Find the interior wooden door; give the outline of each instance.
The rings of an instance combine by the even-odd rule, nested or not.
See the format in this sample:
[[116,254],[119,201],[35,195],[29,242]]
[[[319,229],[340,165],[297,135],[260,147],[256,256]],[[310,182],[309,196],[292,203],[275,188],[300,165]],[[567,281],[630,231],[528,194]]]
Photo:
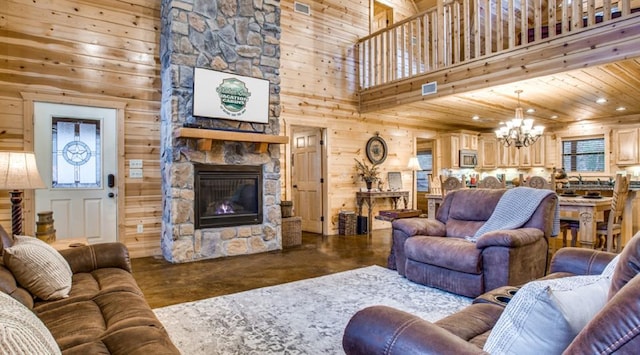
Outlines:
[[322,128],[293,127],[292,132],[292,170],[293,202],[295,215],[300,216],[302,220],[302,230],[315,233],[323,233],[322,224],[323,199],[322,196],[322,179],[323,175],[322,166]]

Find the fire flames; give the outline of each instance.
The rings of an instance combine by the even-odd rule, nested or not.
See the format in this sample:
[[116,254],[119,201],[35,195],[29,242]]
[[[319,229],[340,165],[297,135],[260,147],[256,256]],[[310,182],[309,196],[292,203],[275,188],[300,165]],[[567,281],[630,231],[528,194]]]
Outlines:
[[226,201],[219,204],[215,211],[215,214],[230,214],[235,213],[231,203],[227,201]]

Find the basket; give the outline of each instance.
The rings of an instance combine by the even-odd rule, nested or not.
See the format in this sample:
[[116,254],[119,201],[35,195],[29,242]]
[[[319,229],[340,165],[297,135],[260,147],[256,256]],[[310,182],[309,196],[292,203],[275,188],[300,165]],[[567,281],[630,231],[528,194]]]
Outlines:
[[301,217],[291,217],[287,218],[282,218],[282,246],[287,247],[300,245],[302,244],[301,229]]
[[281,212],[282,218],[286,218],[294,216],[293,215],[293,205],[292,201],[283,201],[285,200],[281,201]]
[[339,235],[356,235],[356,227],[357,221],[355,212],[351,211],[341,211],[339,214],[338,227]]

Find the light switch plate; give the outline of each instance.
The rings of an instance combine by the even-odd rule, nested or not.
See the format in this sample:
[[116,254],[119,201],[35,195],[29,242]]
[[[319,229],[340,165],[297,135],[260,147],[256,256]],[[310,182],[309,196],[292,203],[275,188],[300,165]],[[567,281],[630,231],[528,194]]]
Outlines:
[[143,178],[143,171],[142,169],[138,169],[130,168],[129,177],[132,178]]
[[139,169],[143,168],[143,161],[140,159],[131,159],[129,162],[130,169],[131,168]]

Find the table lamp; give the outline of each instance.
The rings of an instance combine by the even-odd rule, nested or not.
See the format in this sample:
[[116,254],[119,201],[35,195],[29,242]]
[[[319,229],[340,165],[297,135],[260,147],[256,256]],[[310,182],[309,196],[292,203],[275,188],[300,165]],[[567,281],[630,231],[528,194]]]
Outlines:
[[12,231],[13,235],[22,235],[22,198],[23,190],[30,189],[46,188],[37,169],[35,155],[33,152],[19,151],[0,151],[0,190],[9,190],[12,207],[11,211],[12,221]]

